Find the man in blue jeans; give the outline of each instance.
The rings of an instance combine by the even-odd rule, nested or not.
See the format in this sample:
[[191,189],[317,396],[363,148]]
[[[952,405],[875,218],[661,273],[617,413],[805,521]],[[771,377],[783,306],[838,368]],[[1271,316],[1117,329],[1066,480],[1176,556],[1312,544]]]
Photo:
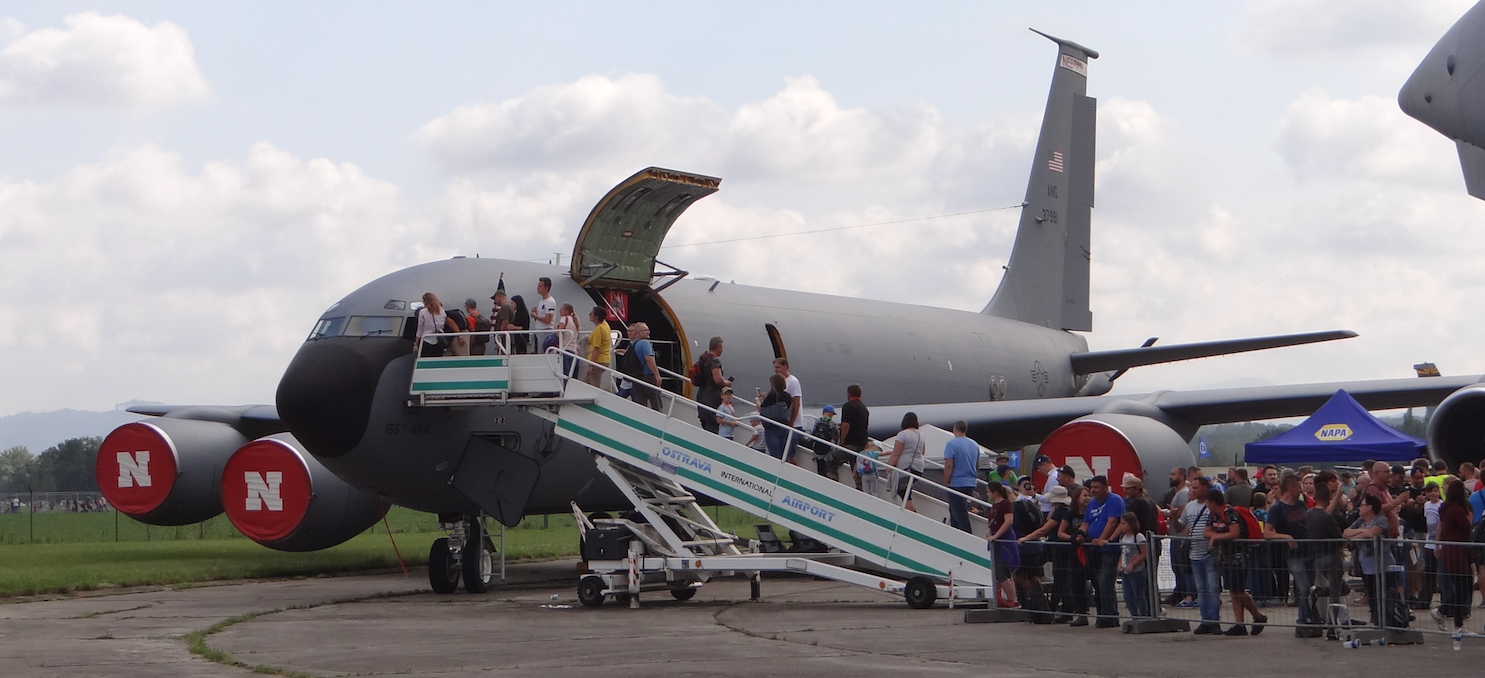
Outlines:
[[1307,506],[1300,498],[1301,481],[1297,475],[1282,476],[1280,484],[1280,497],[1270,508],[1264,534],[1264,539],[1288,542],[1284,546],[1287,568],[1294,580],[1297,594],[1297,620],[1296,637],[1319,637],[1323,632],[1322,628],[1314,625],[1317,621],[1309,594],[1313,581],[1313,555],[1308,540],[1306,521]]
[[1091,498],[1085,509],[1083,528],[1087,530],[1090,544],[1096,548],[1096,561],[1095,581],[1098,619],[1095,626],[1099,628],[1118,627],[1117,593],[1115,587],[1120,550],[1114,538],[1119,522],[1126,510],[1123,498],[1110,492],[1107,477],[1100,475],[1089,479],[1088,486]]
[[1211,486],[1206,477],[1196,476],[1191,481],[1192,496],[1187,509],[1190,513],[1190,521],[1183,520],[1191,537],[1189,543],[1189,551],[1201,620],[1200,624],[1193,630],[1193,634],[1212,634],[1220,632],[1220,580],[1215,551],[1211,549],[1210,542],[1202,535],[1211,521],[1212,514],[1205,497]]
[[975,442],[967,437],[967,421],[959,420],[953,426],[953,438],[946,445],[944,451],[943,484],[952,490],[947,497],[950,526],[966,532],[972,532],[969,514],[969,498],[975,490],[977,478],[976,474],[979,448]]

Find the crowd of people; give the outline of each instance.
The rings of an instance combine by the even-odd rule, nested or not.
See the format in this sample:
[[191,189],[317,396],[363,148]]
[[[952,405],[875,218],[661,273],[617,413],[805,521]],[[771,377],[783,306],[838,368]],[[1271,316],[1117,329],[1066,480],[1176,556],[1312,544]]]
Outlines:
[[[1054,615],[1053,622],[1087,626],[1091,602],[1097,627],[1117,626],[1116,578],[1131,617],[1151,615],[1149,564],[1159,562],[1161,542],[1169,541],[1176,587],[1164,604],[1200,611],[1195,633],[1240,636],[1261,634],[1269,621],[1262,608],[1288,604],[1296,608],[1297,637],[1335,636],[1345,621],[1331,613],[1353,594],[1348,578],[1362,580],[1358,591],[1367,605],[1372,626],[1405,627],[1418,618],[1410,610],[1426,611],[1441,629],[1463,634],[1477,585],[1485,597],[1485,560],[1477,557],[1483,548],[1467,545],[1485,533],[1485,486],[1475,466],[1466,462],[1455,475],[1443,464],[1420,459],[1408,466],[1368,461],[1357,475],[1329,470],[1264,468],[1251,481],[1246,469],[1234,468],[1212,478],[1197,467],[1171,469],[1169,490],[1157,499],[1148,496],[1140,479],[1129,473],[1122,478],[1123,496],[1109,492],[1109,479],[1099,475],[1079,482],[1073,469],[1040,455],[1033,464],[1048,480],[1040,493],[1024,481],[1019,492],[1000,482],[990,482],[989,538],[1002,566],[996,579],[1016,582],[1000,595],[1002,605],[1022,605],[1009,592]],[[962,463],[953,443],[945,449],[945,484],[957,488],[949,469]],[[1042,565],[1050,560],[1054,573],[1051,599],[1042,600]],[[1222,629],[1220,612],[1225,591],[1234,622]],[[962,516],[951,503],[951,523],[960,528]],[[1169,539],[1150,540],[1146,535],[1170,535]]]
[[8,502],[0,503],[0,512],[16,514],[28,511],[38,513],[56,512],[61,513],[81,513],[104,512],[112,510],[106,498],[101,495],[55,499],[39,499],[30,503],[24,502],[17,496],[12,496]]

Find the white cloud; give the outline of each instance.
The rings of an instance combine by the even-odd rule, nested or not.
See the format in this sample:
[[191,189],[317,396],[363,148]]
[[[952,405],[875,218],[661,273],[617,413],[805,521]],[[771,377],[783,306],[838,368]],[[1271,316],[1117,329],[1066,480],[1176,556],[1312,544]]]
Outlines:
[[6,317],[33,319],[0,327],[0,369],[15,386],[0,395],[0,412],[86,401],[92,408],[165,387],[158,400],[216,402],[226,395],[255,400],[271,399],[276,380],[315,316],[330,302],[373,277],[417,261],[395,187],[367,177],[356,166],[320,159],[304,160],[266,144],[255,145],[239,163],[211,163],[190,172],[175,155],[148,145],[118,148],[96,163],[74,168],[51,182],[0,183],[0,286],[7,290],[0,307]]
[[91,108],[151,109],[207,99],[211,89],[195,61],[193,47],[185,30],[174,23],[160,22],[151,27],[126,16],[104,16],[94,12],[66,16],[66,29],[44,28],[22,34],[25,28],[12,19],[0,26],[0,34],[19,35],[0,51],[0,106],[19,107],[57,106]]
[[1451,25],[1473,5],[1477,0],[1412,0],[1408,2],[1389,0],[1263,0],[1247,5],[1238,34],[1241,43],[1272,53],[1287,56],[1318,54],[1326,52],[1355,53],[1381,50],[1413,53],[1414,62]]
[[1409,118],[1400,111],[1395,101],[1370,95],[1356,100],[1337,99],[1321,91],[1310,91],[1291,104],[1280,124],[1276,146],[1301,182],[1337,178],[1437,186],[1453,183],[1450,179],[1459,175],[1453,145],[1430,129]]

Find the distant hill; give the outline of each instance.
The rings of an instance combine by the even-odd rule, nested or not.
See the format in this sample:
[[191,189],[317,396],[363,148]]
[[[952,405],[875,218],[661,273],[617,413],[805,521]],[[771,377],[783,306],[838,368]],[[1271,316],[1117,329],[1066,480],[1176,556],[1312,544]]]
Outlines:
[[68,439],[81,437],[104,436],[117,426],[145,418],[120,409],[105,411],[87,411],[65,409],[47,412],[28,412],[0,417],[0,450],[23,445],[35,455]]

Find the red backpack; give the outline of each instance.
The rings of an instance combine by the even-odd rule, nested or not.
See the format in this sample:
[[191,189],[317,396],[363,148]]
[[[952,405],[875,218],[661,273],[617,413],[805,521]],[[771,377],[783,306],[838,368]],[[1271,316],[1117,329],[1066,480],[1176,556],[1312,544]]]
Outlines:
[[693,365],[691,365],[688,371],[688,377],[692,384],[697,387],[703,386],[711,375],[706,371],[706,365],[714,356],[708,352],[704,352]]
[[1262,526],[1248,507],[1235,506],[1229,505],[1229,510],[1235,512],[1239,520],[1237,522],[1241,530],[1240,538],[1245,539],[1262,539],[1263,531]]

